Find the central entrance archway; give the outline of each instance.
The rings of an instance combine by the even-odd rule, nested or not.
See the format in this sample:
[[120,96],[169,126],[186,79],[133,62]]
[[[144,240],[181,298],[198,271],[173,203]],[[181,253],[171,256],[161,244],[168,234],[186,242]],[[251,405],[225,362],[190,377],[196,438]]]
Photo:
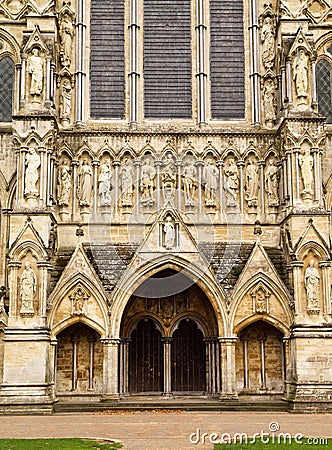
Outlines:
[[[121,329],[120,364],[120,395],[143,394],[148,393],[170,395],[174,394],[189,395],[217,394],[220,390],[220,355],[217,338],[218,334],[217,322],[213,308],[203,291],[186,276],[169,269],[158,273],[140,286],[130,299],[125,309],[122,320]],[[158,288],[158,280],[161,281]]]

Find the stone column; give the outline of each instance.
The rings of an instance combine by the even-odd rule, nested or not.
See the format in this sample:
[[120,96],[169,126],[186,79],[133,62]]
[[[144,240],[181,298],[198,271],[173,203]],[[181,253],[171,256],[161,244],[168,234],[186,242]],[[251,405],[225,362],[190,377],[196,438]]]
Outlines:
[[156,168],[156,184],[157,202],[157,211],[159,211],[161,206],[161,190],[160,173],[160,169],[162,165],[162,161],[160,160],[155,160],[154,164]]
[[26,101],[26,71],[27,59],[26,54],[22,54],[21,58],[22,58],[21,70],[21,74],[20,95],[20,109],[24,109]]
[[244,375],[244,389],[248,389],[249,387],[249,374],[248,355],[248,345],[249,339],[247,338],[243,338],[242,340],[241,338],[243,345],[243,355]]
[[129,338],[122,338],[120,346],[120,365],[119,363],[120,370],[119,391],[120,395],[129,395],[129,346],[131,339]]
[[122,163],[118,160],[114,160],[113,162],[114,172],[114,210],[115,216],[118,216],[119,208],[119,167],[121,164]]
[[93,214],[95,218],[97,214],[98,199],[97,194],[98,196],[98,168],[100,164],[99,160],[94,160],[92,161],[93,171]]
[[318,264],[321,269],[322,279],[321,281],[322,285],[323,308],[323,313],[328,323],[331,323],[332,316],[331,305],[331,281],[330,277],[331,267],[331,261],[322,261],[318,263]]
[[321,166],[321,150],[317,147],[312,147],[311,150],[312,155],[313,153],[314,175],[314,198],[315,202],[321,205],[323,204],[322,193],[322,182],[321,175],[322,171]]
[[295,315],[295,323],[301,323],[304,316],[303,304],[301,306],[301,301],[302,297],[301,288],[303,280],[303,271],[304,261],[292,261],[291,266],[293,273],[294,293]]
[[19,204],[24,200],[25,177],[25,162],[26,154],[28,150],[28,147],[23,146],[22,145],[20,149],[17,153],[17,159],[18,157],[17,164],[17,200]]
[[45,106],[50,106],[51,104],[51,96],[52,86],[53,80],[51,76],[52,75],[51,70],[51,62],[50,57],[47,57],[46,62],[46,79],[45,98]]
[[290,105],[294,104],[293,103],[292,82],[292,78],[291,59],[289,58],[287,58],[286,63],[286,89],[289,106]]
[[79,339],[79,337],[75,335],[73,335],[71,339],[72,343],[72,386],[71,390],[74,391],[77,389],[77,350]]
[[96,340],[96,336],[93,335],[89,335],[87,341],[88,339],[89,345],[89,379],[88,390],[93,392],[94,388],[93,382],[94,372],[94,347]]
[[202,205],[203,200],[202,183],[202,169],[204,165],[204,161],[200,160],[197,160],[195,164],[197,166],[198,170],[198,204],[199,214],[202,214],[203,210]]
[[76,123],[84,125],[85,97],[85,54],[86,50],[85,41],[86,25],[85,21],[86,1],[84,0],[77,0],[76,11],[76,26],[75,24],[76,32],[75,34],[76,38],[76,74],[75,72],[76,80]]
[[292,174],[292,166],[291,151],[289,150],[286,151],[287,163],[286,161],[287,169],[287,174],[288,188],[287,190],[289,199],[288,200],[288,206],[293,206],[293,201]]
[[180,212],[181,210],[181,180],[182,182],[181,173],[181,169],[183,164],[181,160],[177,160],[175,163],[175,164],[177,168],[177,184],[175,188],[177,193],[177,208]]
[[72,178],[73,182],[73,186],[72,207],[72,220],[77,221],[79,220],[78,204],[77,191],[77,168],[79,164],[79,160],[72,160],[71,164],[73,168],[73,174]]
[[140,160],[136,160],[134,161],[135,169],[135,213],[138,215],[140,211],[140,205],[139,201],[140,197],[139,198],[140,186],[140,170],[141,162]]
[[250,53],[250,73],[251,87],[252,109],[252,125],[259,125],[261,121],[260,100],[260,84],[259,63],[259,47],[258,43],[259,35],[259,28],[257,12],[258,10],[257,4],[257,0],[250,0],[250,16],[249,31]]
[[40,155],[41,162],[40,166],[39,187],[39,196],[42,203],[42,204],[46,204],[47,192],[48,175],[47,158],[47,151],[46,147],[38,147],[38,151]]
[[261,367],[261,388],[262,390],[266,390],[267,389],[266,384],[266,367],[265,358],[266,360],[265,351],[265,345],[266,337],[264,336],[259,336],[258,339],[260,346]]
[[18,314],[18,271],[22,264],[18,261],[8,261],[9,281],[9,293],[10,297],[9,302],[9,318],[16,318]]
[[21,69],[22,68],[21,64],[16,64],[15,67],[15,76],[14,85],[17,86],[17,90],[14,96],[15,102],[15,108],[14,113],[16,113],[18,112],[20,108],[21,90],[21,78],[22,74]]
[[49,374],[50,382],[52,385],[52,391],[53,391],[52,395],[55,396],[56,384],[57,361],[57,346],[58,342],[57,339],[54,339],[50,341],[50,370]]
[[173,338],[169,337],[164,337],[162,340],[163,344],[164,354],[164,389],[163,396],[170,396],[172,395],[171,386],[171,344],[173,340]]
[[120,339],[112,338],[105,338],[100,340],[104,347],[104,381],[103,383],[105,387],[104,393],[102,399],[105,400],[119,400],[118,371],[119,351]]
[[235,354],[235,347],[238,337],[218,338],[220,343],[221,351],[221,367],[222,389],[220,399],[237,398],[236,385],[236,377]]
[[259,160],[257,164],[259,168],[260,174],[260,185],[261,205],[261,214],[263,221],[265,217],[265,191],[264,172],[264,168],[266,164],[264,160]]
[[300,182],[299,163],[299,158],[300,148],[298,147],[294,147],[293,150],[293,166],[295,170],[295,197],[294,195],[295,204],[298,204],[300,200]]
[[311,58],[311,79],[312,100],[312,108],[315,110],[317,110],[318,103],[317,99],[317,95],[316,76],[316,62],[315,58]]
[[237,163],[237,165],[239,168],[239,179],[240,183],[239,187],[240,199],[240,206],[241,214],[245,213],[244,212],[244,191],[243,172],[244,162],[243,160],[239,160]]
[[47,296],[48,274],[48,270],[52,270],[52,266],[46,261],[41,261],[36,263],[39,270],[38,279],[39,277],[39,286],[38,295],[39,293],[38,306],[39,310],[37,311],[37,315],[45,320],[45,325],[46,327],[47,304]]
[[286,68],[287,67],[283,66],[281,68],[281,105],[284,109],[285,105],[285,104],[288,100],[287,95],[287,91],[286,72]]
[[138,82],[139,78],[138,63],[138,33],[139,29],[138,20],[138,9],[137,0],[130,0],[130,23],[128,27],[130,34],[130,55],[129,82],[129,90],[130,88],[129,97],[130,101],[129,116],[129,122],[132,124],[138,124]]
[[196,75],[197,83],[197,102],[198,116],[197,120],[199,125],[203,125],[206,124],[206,85],[207,81],[206,62],[206,32],[207,28],[205,22],[205,0],[196,0],[196,25],[195,27],[196,31],[197,65],[197,71]]
[[218,160],[216,163],[217,166],[219,171],[219,197],[220,211],[220,215],[222,221],[222,215],[224,211],[223,196],[223,173],[224,161],[222,160]]

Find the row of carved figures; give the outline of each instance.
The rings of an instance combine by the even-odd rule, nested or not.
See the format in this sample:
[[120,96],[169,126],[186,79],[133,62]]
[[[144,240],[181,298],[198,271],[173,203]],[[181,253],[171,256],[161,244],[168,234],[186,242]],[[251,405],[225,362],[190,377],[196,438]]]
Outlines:
[[[176,161],[172,153],[167,152],[161,161],[156,161],[152,154],[147,154],[140,160],[133,161],[130,156],[124,156],[121,161],[113,161],[107,152],[98,160],[91,161],[89,155],[84,153],[79,161],[71,161],[66,154],[62,154],[57,173],[57,189],[55,195],[57,203],[60,207],[68,207],[75,195],[80,207],[89,207],[95,200],[99,206],[109,206],[117,201],[120,206],[130,208],[137,202],[143,207],[152,206],[155,202],[155,196],[162,196],[164,201],[175,201],[177,191],[182,191],[184,196],[184,205],[189,208],[204,203],[206,207],[214,209],[220,203],[229,208],[235,209],[246,202],[248,208],[257,208],[264,194],[261,190],[265,191],[266,207],[277,208],[282,200],[279,191],[279,182],[282,171],[273,153],[264,161],[258,161],[254,154],[250,153],[245,161],[236,161],[235,155],[229,154],[225,161],[217,160],[212,154],[208,154],[204,161],[196,161],[193,155],[186,155],[182,161]],[[41,155],[36,148],[30,147],[26,152],[25,161],[24,194],[27,199],[33,195],[37,198],[40,191]],[[313,199],[314,171],[314,158],[308,145],[296,158],[302,183],[302,198]],[[118,198],[114,198],[113,191]]]
[[[231,208],[239,207],[240,175],[240,168],[233,157],[229,158],[224,164],[217,166],[213,158],[209,157],[199,166],[193,158],[187,158],[184,163],[179,181],[178,170],[172,157],[169,153],[161,163],[160,174],[160,188],[165,200],[174,200],[176,188],[184,191],[185,207],[194,207],[197,203],[197,193],[200,182],[202,186],[205,206],[215,208],[218,202],[218,188],[223,177],[223,189],[227,206]],[[119,178],[119,186],[121,197],[120,203],[122,207],[133,207],[133,200],[134,188],[137,184],[140,192],[140,202],[142,206],[152,206],[155,202],[154,193],[158,186],[158,175],[157,168],[151,157],[147,156],[141,161],[139,173],[136,175],[132,164],[129,158],[124,158],[118,170]],[[252,156],[245,165],[244,178],[245,199],[249,207],[257,207],[259,200],[260,178],[260,167]],[[77,196],[80,206],[90,206],[92,197],[93,183],[93,168],[88,158],[83,158],[77,173]],[[105,158],[100,165],[97,186],[100,206],[110,205],[114,179],[111,158]],[[68,158],[63,158],[58,168],[58,184],[57,201],[59,206],[69,206],[72,193],[72,169]],[[268,200],[268,206],[276,208],[279,204],[279,169],[274,159],[270,158],[264,176],[264,184]]]

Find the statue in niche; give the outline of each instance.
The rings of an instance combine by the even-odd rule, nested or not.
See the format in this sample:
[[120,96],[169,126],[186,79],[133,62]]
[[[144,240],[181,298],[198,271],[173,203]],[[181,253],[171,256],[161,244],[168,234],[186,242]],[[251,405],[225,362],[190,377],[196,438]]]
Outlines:
[[154,189],[154,179],[156,175],[156,171],[151,162],[150,158],[147,158],[143,164],[141,169],[140,190],[142,194],[141,201],[143,206],[153,205],[154,201],[152,197]]
[[70,81],[66,78],[61,85],[60,96],[60,117],[62,124],[65,124],[70,123],[71,109],[71,105],[72,89]]
[[190,162],[184,167],[183,176],[183,182],[185,197],[185,205],[188,206],[194,206],[195,204],[194,199],[196,188],[196,179],[197,171],[192,161],[188,161]]
[[41,160],[39,155],[33,147],[30,147],[26,155],[26,159],[25,182],[25,188],[24,193],[29,194],[38,195],[37,183],[39,178],[38,170],[41,164]]
[[74,30],[73,23],[71,16],[66,12],[61,19],[60,28],[61,51],[60,55],[61,63],[63,67],[69,67],[71,63],[72,47]]
[[174,196],[174,191],[176,183],[176,176],[174,162],[173,158],[171,154],[172,153],[167,153],[163,161],[162,176],[161,175],[162,182],[162,186],[164,197],[165,200],[170,199]]
[[79,201],[80,206],[90,206],[92,187],[92,170],[89,164],[87,159],[85,158],[82,162],[78,175],[78,181],[77,194]]
[[100,198],[100,205],[102,206],[111,205],[111,192],[112,188],[111,181],[112,175],[111,166],[111,162],[108,157],[101,165],[101,170],[100,174],[98,178],[98,191]]
[[277,105],[275,84],[272,78],[267,78],[264,83],[263,94],[263,103],[265,115],[265,120],[266,124],[271,126],[275,123],[276,117],[276,109]]
[[309,263],[309,265],[305,272],[305,284],[307,295],[307,303],[308,309],[319,309],[319,294],[320,276],[318,270],[315,266],[315,262],[312,258]]
[[35,47],[32,50],[32,54],[29,58],[28,63],[28,71],[31,76],[30,94],[33,96],[40,96],[43,90],[43,74],[44,60],[39,54],[39,49]]
[[294,59],[293,64],[293,79],[295,83],[295,87],[296,93],[297,98],[304,98],[308,97],[308,79],[309,63],[309,59],[304,49],[300,48],[298,52]]
[[310,153],[310,149],[306,148],[304,154],[299,156],[299,164],[301,168],[301,172],[304,188],[303,193],[306,194],[312,194],[313,172],[313,158]]
[[84,315],[85,313],[85,309],[86,301],[88,300],[89,296],[81,287],[77,287],[79,288],[69,297],[72,303],[72,315]]
[[34,271],[31,267],[31,263],[28,261],[25,262],[25,268],[22,273],[20,281],[20,296],[22,302],[20,312],[22,314],[34,314],[34,309],[33,302],[36,291],[37,281],[36,275]]
[[268,206],[275,207],[279,206],[278,186],[279,182],[279,168],[275,165],[273,160],[271,159],[266,170],[265,175],[265,188],[267,193],[268,199]]
[[175,242],[175,230],[173,222],[171,216],[167,216],[164,225],[163,224],[164,238],[165,248],[168,250],[174,248]]
[[218,170],[213,163],[213,158],[208,158],[203,170],[203,183],[205,186],[205,204],[208,206],[216,206],[215,198],[217,189],[217,184]]
[[224,182],[224,186],[226,198],[226,205],[230,207],[234,207],[238,206],[238,197],[239,183],[238,168],[233,158],[230,158],[225,168],[224,173],[225,178]]
[[250,158],[247,165],[245,175],[245,191],[246,189],[245,197],[248,203],[249,208],[250,207],[254,206],[255,208],[258,204],[258,193],[259,183],[258,168],[254,160]]
[[64,158],[59,168],[58,177],[58,202],[59,206],[67,206],[69,205],[71,189],[72,181],[71,171],[68,159]]
[[273,18],[270,16],[266,16],[263,21],[261,32],[262,50],[262,60],[263,64],[266,69],[270,69],[273,67],[275,58],[275,27]]
[[133,191],[134,175],[134,171],[132,167],[129,162],[128,158],[125,158],[120,170],[120,186],[122,194],[121,205],[125,207],[131,207],[133,203]]

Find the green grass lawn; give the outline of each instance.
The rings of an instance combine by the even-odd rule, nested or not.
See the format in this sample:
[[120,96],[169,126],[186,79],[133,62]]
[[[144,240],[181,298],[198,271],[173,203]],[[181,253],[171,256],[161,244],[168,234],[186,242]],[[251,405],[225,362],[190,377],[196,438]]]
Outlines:
[[304,449],[321,450],[332,449],[332,438],[304,438],[297,442],[293,439],[290,443],[287,438],[285,442],[282,438],[278,443],[277,437],[274,443],[261,442],[260,439],[256,439],[253,443],[249,438],[247,443],[218,444],[214,446],[215,450],[231,450],[235,449],[242,450],[250,449],[257,450],[271,450],[269,449],[278,450],[285,450],[283,449],[294,450]]
[[74,450],[83,450],[87,449],[100,450],[113,450],[122,448],[122,445],[118,443],[112,443],[104,441],[97,441],[72,438],[74,439],[0,439],[0,450]]

